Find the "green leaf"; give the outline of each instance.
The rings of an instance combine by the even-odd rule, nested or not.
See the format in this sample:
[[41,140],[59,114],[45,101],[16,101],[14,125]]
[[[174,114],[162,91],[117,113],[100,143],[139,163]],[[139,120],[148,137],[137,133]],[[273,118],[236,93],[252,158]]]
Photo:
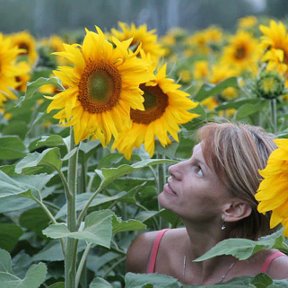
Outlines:
[[28,127],[26,122],[22,120],[16,120],[12,118],[7,124],[7,125],[3,127],[2,133],[5,135],[16,135],[20,137],[22,139],[24,139],[26,134],[28,130]]
[[97,174],[101,177],[102,181],[102,187],[106,186],[120,177],[132,173],[137,170],[140,169],[151,166],[155,165],[166,164],[173,164],[177,161],[166,159],[149,159],[141,161],[140,161],[133,164],[132,165],[124,164],[116,168],[103,168],[100,170],[95,170]]
[[64,141],[62,137],[58,135],[51,135],[49,136],[43,136],[39,139],[36,140],[30,144],[29,149],[31,150],[35,150],[44,147],[56,147],[60,146],[65,145]]
[[206,83],[202,85],[200,89],[197,93],[194,98],[194,100],[199,101],[199,102],[211,96],[214,96],[220,93],[225,89],[229,87],[238,87],[237,79],[236,77],[232,77],[227,79],[226,79],[216,85]]
[[267,274],[261,273],[257,275],[256,274],[256,278],[255,276],[254,278],[251,282],[251,284],[255,285],[255,287],[260,288],[265,288],[270,286],[273,282],[273,281]]
[[118,232],[133,231],[142,230],[146,229],[146,225],[139,221],[132,219],[124,221],[122,221],[122,219],[118,217],[114,216],[112,221],[113,229],[113,234],[120,233]]
[[[4,252],[0,250],[0,263],[1,263],[0,267],[5,269],[0,271],[0,279],[1,287],[10,288],[39,288],[41,284],[45,281],[47,272],[47,266],[43,263],[35,264],[30,267],[25,276],[23,280],[16,276],[12,274],[11,263],[11,258],[8,252],[8,255]],[[3,265],[2,260],[4,263]]]
[[99,141],[89,141],[87,142],[81,142],[79,148],[80,151],[82,151],[86,154],[87,154],[100,145]]
[[40,87],[47,84],[51,84],[56,86],[59,90],[64,90],[64,88],[58,78],[53,77],[49,78],[45,78],[41,77],[32,82],[28,82],[27,84],[27,88],[25,96],[25,99],[29,99],[33,97],[33,95],[37,92]]
[[12,273],[12,263],[10,254],[5,250],[4,249],[0,249],[0,272],[6,272],[10,274]]
[[218,111],[233,108],[237,110],[242,106],[246,104],[248,104],[256,106],[260,106],[262,107],[266,105],[266,101],[265,100],[257,99],[250,99],[244,98],[246,99],[240,99],[230,100],[226,102],[224,102],[218,106],[217,106],[215,110]]
[[61,169],[62,165],[61,157],[59,148],[57,147],[53,147],[55,148],[49,148],[45,150],[41,153],[36,152],[29,154],[24,158],[20,161],[17,164],[15,168],[16,173],[21,173],[27,171],[31,168],[33,168],[39,166],[43,166],[52,168],[54,170],[58,171]]
[[236,115],[236,118],[238,121],[243,119],[260,111],[263,109],[263,105],[262,105],[245,104],[238,108]]
[[59,224],[53,224],[49,226],[45,229],[43,230],[43,234],[51,238],[56,239],[64,238],[66,237],[70,237],[71,234],[66,224],[62,223],[57,223]]
[[62,261],[64,260],[64,256],[62,250],[60,242],[57,240],[53,240],[47,245],[41,251],[34,255],[33,256],[33,261]]
[[150,210],[146,211],[142,211],[137,214],[136,219],[137,220],[144,223],[146,221],[160,214],[161,211],[155,211]]
[[26,154],[26,150],[25,146],[21,140],[18,136],[4,136],[0,137],[0,148],[1,146],[0,153],[0,160],[13,160],[21,158],[25,156]]
[[[136,288],[149,287],[154,288],[152,287],[171,288],[178,288],[182,287],[181,283],[176,279],[170,276],[158,274],[143,274],[127,273],[125,276],[125,288]],[[153,284],[150,286],[145,286],[149,284]]]
[[75,156],[76,151],[77,153],[78,147],[76,147],[74,148],[63,157],[62,161],[66,161],[70,159],[74,154]]
[[31,199],[25,199],[20,195],[19,197],[15,196],[5,197],[5,201],[0,201],[0,213],[5,213],[18,210],[25,209],[35,204],[35,201]]
[[47,272],[47,268],[45,264],[43,263],[38,263],[40,264],[35,264],[30,267],[25,276],[25,277],[22,282],[19,286],[19,288],[37,288],[45,281]]
[[43,229],[43,234],[51,238],[56,239],[68,237],[86,241],[93,244],[103,246],[109,248],[111,243],[112,235],[112,216],[115,214],[109,210],[102,210],[93,212],[87,216],[86,215],[85,222],[85,226],[83,230],[84,231],[70,232],[67,227],[64,223],[57,224],[53,224],[48,227],[44,230]]
[[112,218],[114,214],[111,210],[102,210],[100,211],[96,211],[89,214],[85,219],[85,227],[83,231],[87,233],[87,237],[88,235],[87,231],[88,232],[92,234],[92,239],[87,239],[89,238],[83,239],[91,243],[109,248],[110,246],[111,241],[112,237]]
[[240,260],[246,260],[254,254],[263,249],[281,248],[284,238],[281,230],[257,241],[247,239],[237,238],[230,239],[226,239],[218,243],[212,248],[204,254],[198,258],[194,260],[196,262],[206,260],[217,256],[224,255],[232,255]]
[[11,252],[16,245],[20,237],[23,233],[22,229],[18,226],[16,224],[8,223],[0,223],[0,248],[2,248],[10,252]]
[[46,288],[65,288],[65,283],[63,282],[59,282],[55,283],[51,285],[50,285]]
[[[0,201],[0,211],[14,211],[28,206],[36,202],[27,201],[23,201],[23,203],[16,198],[20,197],[24,197],[32,199],[36,196],[39,200],[41,191],[46,184],[54,175],[41,174],[37,175],[23,175],[17,176],[13,178],[0,171],[0,198],[6,198],[4,203]],[[11,205],[15,204],[19,202],[19,206],[11,207]],[[43,197],[47,197],[47,193],[44,193]],[[48,192],[49,195],[49,189]]]
[[21,280],[16,276],[12,274],[3,272],[0,272],[0,281],[1,285],[4,285],[1,287],[10,288],[18,288],[20,287],[19,284]]
[[49,221],[50,223],[50,219],[47,215],[43,210],[43,209],[39,207],[28,210],[21,214],[19,221],[20,225],[34,232],[38,235],[42,235],[42,231],[46,226],[47,228]]
[[[113,196],[107,196],[102,194],[98,194],[89,206],[90,207],[95,207],[104,204],[119,200],[127,195],[127,193],[125,192],[121,192]],[[88,193],[83,193],[76,195],[76,211],[79,211],[83,209],[86,203],[90,198],[92,194],[93,193],[86,192]],[[67,203],[65,203],[58,212],[55,217],[57,219],[66,216],[67,212]]]
[[113,286],[108,282],[104,279],[99,277],[95,277],[97,278],[94,278],[92,282],[90,283],[89,288],[113,288]]
[[[47,261],[51,262],[62,261],[64,260],[64,257],[60,241],[56,240],[52,240],[39,252],[38,253],[33,255],[32,260],[35,261]],[[77,251],[79,252],[83,251],[86,247],[87,246],[85,242],[83,241],[79,241]]]
[[0,172],[0,198],[4,198],[8,196],[13,196],[18,195],[22,193],[26,192],[31,189],[30,188],[22,183],[20,183],[16,181],[1,171]]

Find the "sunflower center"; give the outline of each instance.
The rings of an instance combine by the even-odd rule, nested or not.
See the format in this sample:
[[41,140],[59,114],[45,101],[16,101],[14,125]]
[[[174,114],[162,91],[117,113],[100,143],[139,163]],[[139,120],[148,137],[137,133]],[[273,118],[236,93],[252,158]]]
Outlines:
[[101,113],[112,109],[118,102],[120,96],[121,90],[121,78],[119,73],[117,69],[111,65],[104,63],[94,63],[90,61],[87,64],[81,76],[78,87],[79,89],[79,94],[78,98],[82,105],[83,109],[91,113]]
[[21,55],[28,55],[29,53],[29,47],[26,43],[22,42],[20,44],[19,42],[18,48],[23,49],[20,54]]
[[235,55],[235,58],[240,60],[245,58],[246,54],[246,51],[245,47],[241,46],[237,48],[234,55]]
[[146,86],[142,84],[142,85],[139,86],[144,93],[143,98],[144,96],[144,105],[145,109],[144,111],[131,109],[130,116],[133,121],[133,122],[142,124],[146,124],[146,125],[154,121],[162,116],[165,111],[167,106],[168,106],[168,95],[164,93],[158,85],[156,86]]

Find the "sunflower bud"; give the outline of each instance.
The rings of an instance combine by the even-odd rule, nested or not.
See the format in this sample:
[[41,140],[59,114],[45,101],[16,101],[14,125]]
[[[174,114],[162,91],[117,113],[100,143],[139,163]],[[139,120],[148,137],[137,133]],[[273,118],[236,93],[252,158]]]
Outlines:
[[255,93],[260,97],[267,99],[273,99],[283,95],[284,91],[285,85],[284,79],[277,73],[273,71],[267,71],[269,72],[265,72],[261,73],[256,81],[255,86]]

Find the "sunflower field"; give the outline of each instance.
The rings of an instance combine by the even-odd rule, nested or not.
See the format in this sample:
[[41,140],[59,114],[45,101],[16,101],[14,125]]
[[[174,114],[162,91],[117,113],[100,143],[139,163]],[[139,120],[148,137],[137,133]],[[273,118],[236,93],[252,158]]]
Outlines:
[[[109,31],[95,25],[95,30],[83,29],[83,33],[74,33],[37,39],[28,31],[6,34],[0,33],[0,162],[0,288],[46,288],[183,287],[178,280],[169,276],[125,273],[125,260],[128,247],[137,234],[144,231],[181,226],[180,220],[173,214],[158,206],[157,195],[161,192],[167,176],[167,166],[190,156],[197,128],[210,121],[239,121],[259,126],[276,135],[277,149],[271,154],[266,168],[260,172],[263,178],[256,196],[259,212],[272,211],[271,228],[279,226],[283,227],[273,234],[255,241],[237,239],[228,246],[221,244],[203,255],[203,259],[228,253],[243,261],[261,249],[276,248],[288,254],[288,196],[287,192],[288,128],[288,40],[287,21],[248,16],[240,19],[233,34],[214,25],[193,33],[177,27],[160,36],[155,29],[149,30],[147,26],[121,22]],[[264,273],[253,277],[240,277],[220,287],[288,287],[288,280],[273,280]],[[275,187],[272,193],[268,192],[269,187]]]

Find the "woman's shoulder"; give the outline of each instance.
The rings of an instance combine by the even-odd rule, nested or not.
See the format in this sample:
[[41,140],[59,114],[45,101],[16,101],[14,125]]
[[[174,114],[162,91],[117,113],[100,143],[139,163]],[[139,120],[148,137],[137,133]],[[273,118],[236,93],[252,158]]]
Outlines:
[[[271,278],[276,279],[288,279],[288,256],[278,250],[270,250],[267,256],[263,265],[263,269],[266,268],[266,269],[265,273],[267,273]],[[265,266],[266,263],[266,267]]]
[[[174,229],[165,229],[154,231],[150,231],[139,234],[133,241],[130,246],[127,253],[126,266],[126,271],[141,273],[145,273],[147,269],[147,265],[149,261],[151,251],[153,246],[158,242],[159,246],[162,239],[165,235],[165,240],[171,243],[173,239],[177,238],[182,234],[186,232],[186,229],[182,228],[176,228]],[[161,249],[165,248],[167,244],[161,245]]]

